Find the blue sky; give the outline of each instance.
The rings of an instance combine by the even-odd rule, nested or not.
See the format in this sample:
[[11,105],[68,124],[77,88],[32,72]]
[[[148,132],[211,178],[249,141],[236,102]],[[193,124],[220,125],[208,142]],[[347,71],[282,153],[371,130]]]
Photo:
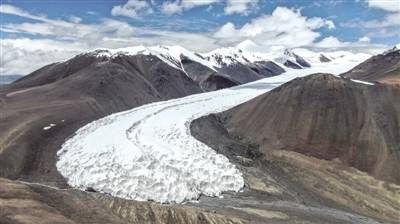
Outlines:
[[[0,8],[1,40],[2,54],[0,68],[2,74],[24,73],[42,64],[65,59],[77,53],[100,47],[115,48],[142,44],[147,45],[161,44],[172,45],[180,45],[195,51],[205,52],[220,47],[234,46],[244,41],[251,41],[261,51],[268,51],[271,47],[280,46],[291,48],[302,47],[320,50],[345,50],[374,52],[394,46],[400,42],[400,0],[334,0],[317,1],[305,0],[301,1],[285,0],[163,0],[135,0],[65,1],[35,0],[27,1],[3,0]],[[28,60],[33,62],[25,70],[17,69]]]

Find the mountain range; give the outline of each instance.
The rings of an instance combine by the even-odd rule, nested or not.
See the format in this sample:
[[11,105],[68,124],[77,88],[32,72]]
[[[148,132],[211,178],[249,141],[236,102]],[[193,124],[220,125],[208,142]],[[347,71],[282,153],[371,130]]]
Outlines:
[[[0,217],[0,223],[13,223],[22,211],[27,215],[25,221],[41,213],[48,223],[86,223],[90,221],[101,223],[294,223],[298,220],[310,223],[362,223],[395,222],[400,210],[399,195],[400,125],[399,49],[394,49],[376,56],[339,51],[335,52],[314,52],[304,49],[284,49],[270,53],[248,52],[239,46],[219,49],[203,54],[192,52],[178,46],[137,47],[117,49],[98,49],[81,54],[65,61],[48,65],[0,88],[0,147],[0,202],[7,205]],[[310,69],[349,62],[362,62],[341,76],[316,74],[292,80],[280,86],[272,80],[267,86],[274,89],[222,113],[210,115],[196,120],[190,125],[192,135],[226,157],[242,172],[245,183],[244,192],[223,194],[225,198],[202,198],[199,204],[190,202],[186,205],[161,205],[151,202],[137,202],[102,194],[92,187],[85,188],[81,191],[70,189],[64,176],[57,170],[56,163],[59,159],[57,152],[81,127],[108,115],[156,102],[203,94],[225,88],[229,91],[264,88],[262,84],[240,85],[258,80],[288,74],[299,74]],[[26,208],[28,200],[36,210]],[[107,139],[113,136],[98,136]]]

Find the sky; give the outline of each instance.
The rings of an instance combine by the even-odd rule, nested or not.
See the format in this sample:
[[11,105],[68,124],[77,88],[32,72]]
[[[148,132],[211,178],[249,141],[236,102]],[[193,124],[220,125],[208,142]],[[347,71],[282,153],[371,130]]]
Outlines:
[[244,42],[249,50],[267,52],[275,47],[292,48],[306,48],[316,51],[346,50],[354,52],[379,53],[400,43],[400,0],[322,0],[318,1],[304,0],[96,0],[1,0],[0,9],[0,57],[0,75],[25,75],[47,64],[68,59],[79,53],[98,48],[116,48],[140,45],[179,45],[196,52],[206,52],[223,47],[235,46]]

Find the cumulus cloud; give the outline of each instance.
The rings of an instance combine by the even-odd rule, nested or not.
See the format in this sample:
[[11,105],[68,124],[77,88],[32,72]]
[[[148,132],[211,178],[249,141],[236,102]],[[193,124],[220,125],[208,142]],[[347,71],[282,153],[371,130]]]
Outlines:
[[7,75],[25,75],[50,63],[61,61],[71,57],[81,52],[81,46],[77,46],[77,44],[67,43],[63,43],[51,40],[13,39],[2,39],[0,46],[2,53],[0,60],[0,73]]
[[238,30],[236,30],[235,25],[233,23],[229,22],[220,27],[214,34],[214,37],[222,39],[225,38],[230,38],[235,37],[236,34],[238,34]]
[[400,12],[400,2],[397,0],[367,0],[367,3],[369,7],[376,8],[391,12]]
[[344,46],[347,43],[341,41],[335,37],[329,36],[331,37],[327,37],[316,43],[315,44],[314,46],[316,47],[323,48],[336,48]]
[[372,40],[367,36],[366,36],[359,38],[358,42],[359,41],[360,42],[369,42]]
[[236,28],[234,24],[230,23],[227,23],[221,27],[215,32],[214,37],[219,39],[221,43],[233,44],[238,43],[246,39],[250,39],[258,44],[261,44],[266,46],[281,45],[292,47],[302,46],[310,44],[321,35],[315,30],[324,27],[331,29],[335,28],[333,21],[317,17],[308,18],[302,15],[299,10],[291,9],[284,7],[277,7],[272,13],[271,15],[264,15],[256,18],[245,24],[241,27]]
[[255,6],[258,2],[258,0],[228,0],[227,3],[226,7],[224,8],[224,12],[227,14],[232,14],[237,13],[247,15],[249,11],[249,9]]
[[113,7],[110,13],[114,16],[122,16],[134,18],[139,18],[139,14],[144,13],[142,12],[151,13],[152,11],[151,5],[147,1],[143,0],[129,0],[123,5],[118,5]]

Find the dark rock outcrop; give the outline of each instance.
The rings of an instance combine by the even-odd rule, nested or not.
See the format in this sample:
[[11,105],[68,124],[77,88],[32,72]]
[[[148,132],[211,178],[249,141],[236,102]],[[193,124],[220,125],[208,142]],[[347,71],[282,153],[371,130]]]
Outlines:
[[319,58],[320,62],[329,62],[332,60],[330,59],[324,55],[322,54],[320,54]]

